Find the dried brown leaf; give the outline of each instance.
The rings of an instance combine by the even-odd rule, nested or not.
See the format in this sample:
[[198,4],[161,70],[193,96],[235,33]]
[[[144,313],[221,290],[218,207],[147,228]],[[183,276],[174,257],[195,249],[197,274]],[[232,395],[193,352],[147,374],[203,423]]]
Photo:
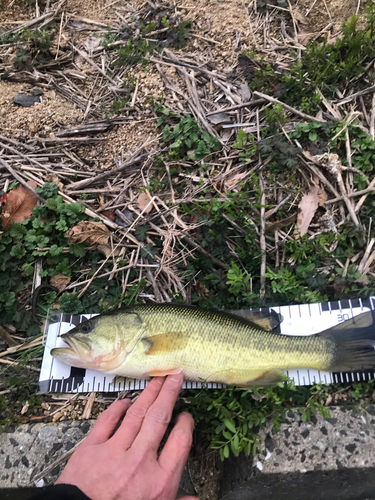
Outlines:
[[102,222],[86,221],[82,221],[75,226],[67,231],[66,236],[67,240],[71,243],[81,243],[88,247],[88,249],[96,249],[100,245],[104,245],[108,244],[110,233],[106,226]]
[[293,15],[295,19],[296,20],[302,24],[307,25],[309,24],[309,20],[307,18],[303,13],[296,8],[293,8]]
[[62,192],[64,191],[64,186],[57,175],[48,173],[45,178],[46,182],[51,182],[55,183],[59,191]]
[[231,176],[225,181],[227,185],[232,186],[236,184],[236,183],[240,181],[248,175],[248,172],[241,172],[243,173],[238,173]]
[[297,36],[297,40],[302,44],[305,45],[314,37],[316,33],[313,31],[305,30],[303,30],[299,32]]
[[50,285],[57,288],[58,289],[58,293],[60,293],[65,290],[65,289],[69,284],[71,280],[71,278],[61,273],[59,273],[51,277],[50,281]]
[[0,325],[0,338],[10,347],[17,346],[18,344],[18,342],[13,339],[13,338],[9,333],[4,327]]
[[111,256],[115,256],[113,257],[119,256],[122,252],[123,250],[124,249],[119,247],[115,248],[112,254],[112,247],[109,245],[98,245],[97,250],[101,251],[107,258]]
[[304,194],[299,205],[300,212],[297,217],[297,223],[298,233],[294,236],[297,238],[301,235],[306,234],[309,226],[319,205],[319,198],[318,193],[320,187],[313,185],[308,193]]
[[319,205],[320,207],[324,207],[326,200],[327,202],[328,196],[323,186],[320,186],[319,189],[318,193]]
[[[4,230],[8,229],[13,222],[21,222],[29,218],[37,202],[37,198],[29,191],[21,185],[19,185],[8,193],[2,211],[2,225]],[[34,190],[38,184],[34,181],[28,181],[28,183]]]
[[137,205],[139,209],[143,211],[144,209],[144,213],[148,213],[153,209],[153,205],[150,202],[150,197],[148,193],[147,192],[143,192],[139,194],[137,201]]
[[116,218],[115,214],[110,210],[105,210],[101,212],[103,216],[107,217],[107,218],[113,222],[115,222]]

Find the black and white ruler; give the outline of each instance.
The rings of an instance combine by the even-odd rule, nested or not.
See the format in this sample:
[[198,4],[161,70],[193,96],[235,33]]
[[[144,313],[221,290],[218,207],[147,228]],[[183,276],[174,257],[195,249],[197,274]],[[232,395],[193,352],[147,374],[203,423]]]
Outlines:
[[[111,384],[115,376],[96,371],[71,367],[52,357],[50,353],[52,348],[67,346],[61,338],[62,334],[66,333],[81,322],[94,316],[89,314],[72,316],[67,314],[59,314],[50,317],[46,330],[45,350],[39,380],[38,393],[62,392],[66,393],[83,392],[115,392],[125,390],[136,390],[145,388],[147,381],[141,380],[132,380],[120,383],[115,386]],[[278,328],[278,333],[301,336],[315,334],[327,329],[366,311],[375,311],[375,296],[365,299],[354,299],[322,303],[275,307],[266,310],[273,310],[282,315],[283,320]],[[286,374],[298,385],[311,385],[319,382],[328,383],[366,381],[374,378],[374,371],[370,370],[354,372],[332,373],[309,369],[288,370]],[[202,384],[194,382],[185,382],[184,388],[199,388]],[[212,388],[219,388],[223,385],[216,383],[209,383],[205,386]]]

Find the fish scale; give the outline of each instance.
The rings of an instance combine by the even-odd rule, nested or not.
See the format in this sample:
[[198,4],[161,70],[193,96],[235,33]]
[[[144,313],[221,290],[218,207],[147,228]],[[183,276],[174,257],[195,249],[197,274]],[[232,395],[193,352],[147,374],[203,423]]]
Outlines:
[[251,320],[225,312],[202,309],[187,305],[169,304],[139,305],[100,316],[84,322],[62,337],[71,347],[52,349],[52,355],[73,366],[88,368],[126,377],[139,378],[183,372],[185,380],[216,382],[247,387],[255,385],[268,385],[277,383],[285,370],[297,368],[310,368],[323,371],[352,370],[371,367],[375,365],[374,342],[374,329],[372,325],[372,316],[365,313],[316,335],[297,337],[282,335],[260,329],[255,319]]

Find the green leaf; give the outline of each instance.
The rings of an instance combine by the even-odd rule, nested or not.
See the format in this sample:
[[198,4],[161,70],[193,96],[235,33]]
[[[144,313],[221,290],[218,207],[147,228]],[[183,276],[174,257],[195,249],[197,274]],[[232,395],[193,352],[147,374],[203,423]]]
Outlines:
[[69,248],[70,253],[76,257],[80,258],[85,256],[87,251],[83,244],[79,244],[74,243],[70,245]]
[[50,247],[50,254],[53,256],[57,256],[61,254],[63,252],[64,248],[65,247],[59,247],[59,246],[55,244]]
[[224,423],[229,430],[235,434],[237,432],[236,429],[236,428],[232,421],[228,419],[224,419]]
[[2,293],[0,293],[0,303],[1,301],[4,305],[7,308],[13,305],[16,299],[15,293],[14,292],[6,291]]
[[64,205],[64,214],[65,212],[68,217],[73,217],[73,218],[79,215],[80,214],[84,213],[85,209],[84,205],[80,203],[69,203],[71,204]]
[[64,204],[62,196],[61,197],[60,195],[53,198],[50,198],[46,200],[45,206],[49,209],[55,212],[60,213],[61,213],[62,209],[64,206]]
[[15,222],[11,224],[9,232],[12,237],[18,240],[21,240],[26,235],[27,231],[26,227],[19,223]]
[[65,293],[61,296],[59,301],[60,307],[61,312],[64,312],[72,314],[80,314],[84,312],[83,310],[83,306],[79,298],[78,297],[77,293],[73,292],[71,293]]
[[15,258],[20,259],[26,254],[26,250],[24,247],[15,245],[11,248],[10,255]]
[[224,437],[228,440],[231,440],[233,436],[230,432],[224,430],[222,433]]
[[69,261],[69,259],[65,258],[56,266],[56,273],[61,273],[66,275],[67,276],[71,276],[71,267]]
[[309,134],[309,140],[313,142],[317,140],[318,138],[318,136],[316,132],[315,131],[311,131]]
[[246,441],[245,443],[244,450],[246,455],[249,456],[251,452],[251,443],[252,445],[251,441]]
[[68,226],[65,220],[58,220],[60,221],[56,222],[56,226],[55,226],[57,230],[63,232],[64,234],[67,230],[68,232]]
[[29,337],[35,336],[41,333],[40,326],[37,324],[33,323],[27,328],[26,335]]
[[226,444],[223,449],[223,452],[224,458],[228,458],[230,453],[229,446]]
[[34,266],[28,263],[26,263],[22,265],[22,269],[26,276],[32,276],[34,273]]
[[147,244],[141,248],[141,253],[142,257],[147,258],[153,258],[156,251],[151,244]]
[[146,237],[146,232],[150,230],[150,226],[146,225],[138,226],[134,233],[135,237],[140,241],[144,241]]
[[234,455],[237,456],[239,455],[239,438],[237,434],[236,434],[232,440],[230,444],[231,444],[231,448]]
[[42,188],[38,187],[36,188],[36,192],[42,196],[44,198],[52,198],[58,195],[58,190],[57,185],[53,182],[48,182],[44,184]]

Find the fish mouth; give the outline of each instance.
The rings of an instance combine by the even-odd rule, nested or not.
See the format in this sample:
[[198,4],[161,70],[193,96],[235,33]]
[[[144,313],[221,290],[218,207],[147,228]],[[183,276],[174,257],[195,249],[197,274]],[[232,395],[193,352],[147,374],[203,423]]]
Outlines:
[[51,350],[51,356],[57,357],[60,355],[68,355],[80,358],[87,358],[92,350],[91,346],[88,339],[76,338],[67,333],[61,336],[61,339],[70,347],[63,347],[55,348]]

